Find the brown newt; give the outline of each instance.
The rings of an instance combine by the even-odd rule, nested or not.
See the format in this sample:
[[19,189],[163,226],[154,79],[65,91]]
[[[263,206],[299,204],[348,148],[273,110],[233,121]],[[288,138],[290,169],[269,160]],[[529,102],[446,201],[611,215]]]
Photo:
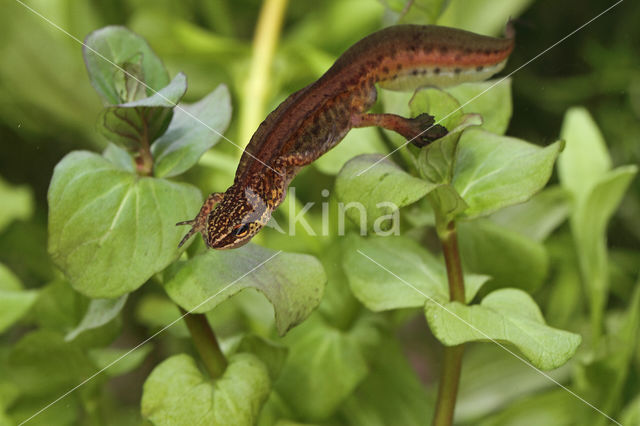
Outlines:
[[376,85],[389,90],[412,90],[425,85],[444,87],[470,81],[481,81],[500,71],[504,66],[514,46],[513,32],[508,25],[506,38],[494,38],[456,29],[437,26],[400,25],[386,28],[370,35],[355,44],[342,54],[328,71],[316,81],[289,96],[262,122],[246,147],[238,165],[233,184],[223,193],[213,193],[207,199],[195,219],[176,224],[193,226],[179,244],[183,244],[194,234],[200,231],[207,246],[218,249],[236,248],[246,243],[269,221],[272,212],[284,200],[289,183],[303,166],[308,165],[340,142],[351,128],[377,126],[397,132],[419,147],[447,134],[446,128],[434,124],[434,118],[426,113],[413,118],[406,118],[393,114],[375,114],[366,112],[374,105],[377,96]]

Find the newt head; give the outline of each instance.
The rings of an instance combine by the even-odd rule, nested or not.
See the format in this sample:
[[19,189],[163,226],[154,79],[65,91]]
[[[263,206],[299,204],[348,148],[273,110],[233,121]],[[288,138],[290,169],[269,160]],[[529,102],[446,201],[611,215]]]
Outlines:
[[209,215],[207,221],[206,242],[209,247],[216,249],[228,249],[240,247],[250,241],[270,219],[272,210],[267,202],[255,191],[249,187],[243,188],[231,186],[227,191],[213,211]]

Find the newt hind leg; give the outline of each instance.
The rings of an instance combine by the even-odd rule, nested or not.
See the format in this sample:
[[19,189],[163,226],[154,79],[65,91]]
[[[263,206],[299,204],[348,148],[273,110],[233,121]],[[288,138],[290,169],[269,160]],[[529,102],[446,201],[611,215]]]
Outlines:
[[205,201],[196,217],[192,220],[184,221],[176,223],[176,226],[189,225],[192,227],[182,239],[178,245],[180,248],[193,234],[200,232],[206,244],[207,244],[207,232],[206,234],[207,219],[210,213],[218,202],[220,202],[224,194],[215,192],[209,195]]
[[435,124],[434,117],[425,113],[421,114],[414,118],[406,118],[393,114],[385,114],[360,113],[352,115],[352,127],[359,127],[377,126],[394,131],[404,137],[411,143],[419,147],[423,147],[431,142],[444,136],[448,133],[447,129],[441,125]]

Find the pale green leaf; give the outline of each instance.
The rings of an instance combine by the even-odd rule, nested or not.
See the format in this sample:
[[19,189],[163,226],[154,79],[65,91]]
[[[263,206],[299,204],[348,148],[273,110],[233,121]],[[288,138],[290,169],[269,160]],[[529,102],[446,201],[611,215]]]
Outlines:
[[516,287],[533,294],[542,285],[547,275],[549,267],[549,260],[545,249],[542,244],[510,230],[497,225],[487,220],[477,220],[472,222],[460,222],[458,226],[460,254],[464,264],[471,271],[492,277],[483,289],[486,291],[504,287]]
[[529,200],[521,204],[511,206],[503,209],[491,215],[490,219],[495,222],[504,227],[527,237],[535,241],[542,242],[559,226],[568,218],[570,209],[569,202],[569,195],[566,190],[559,186],[553,186],[547,188],[535,195]]
[[75,289],[91,298],[114,298],[138,288],[154,274],[162,270],[177,258],[180,252],[177,247],[184,231],[174,226],[199,208],[201,197],[197,189],[189,185],[166,180],[142,177],[123,171],[99,155],[87,152],[74,152],[69,154],[56,166],[48,194],[49,206],[49,252],[56,263],[64,272]]
[[93,299],[90,303],[84,317],[78,325],[65,336],[65,341],[73,341],[78,335],[87,330],[94,329],[106,324],[117,316],[125,305],[128,295],[126,294],[118,298],[110,299]]
[[571,219],[572,229],[576,245],[581,272],[587,287],[591,305],[593,326],[598,328],[605,308],[609,286],[608,274],[609,272],[606,242],[606,227],[612,215],[617,208],[631,181],[636,175],[638,168],[634,164],[617,168],[605,173],[596,181],[574,209]]
[[312,164],[322,172],[329,175],[337,175],[349,160],[359,155],[381,153],[386,152],[387,148],[381,140],[377,129],[373,127],[366,127],[368,128],[352,129],[338,145],[312,163]]
[[213,250],[198,255],[183,263],[175,274],[165,285],[168,295],[178,304],[188,311],[206,312],[245,288],[253,288],[263,293],[273,306],[278,331],[281,336],[306,318],[320,302],[324,288],[326,277],[321,264],[317,259],[309,255],[278,252],[266,249],[254,244],[250,244],[241,248],[228,251]]
[[366,224],[370,228],[386,231],[383,227],[383,220],[388,219],[399,208],[413,203],[422,198],[433,189],[435,185],[410,175],[389,160],[375,154],[373,155],[364,155],[351,159],[341,170],[336,180],[335,189],[338,198],[344,205],[344,211],[349,218],[362,227]]
[[450,1],[448,6],[438,20],[436,24],[459,28],[482,34],[496,36],[502,33],[506,24],[510,18],[518,17],[534,0],[475,0],[473,1]]
[[208,425],[213,426],[244,426],[254,424],[262,406],[269,394],[271,385],[267,369],[258,358],[250,354],[238,354],[230,357],[228,367],[221,378],[213,380],[207,378],[199,371],[192,357],[182,354],[169,358],[156,367],[144,383],[141,407],[142,415],[156,426]]
[[95,368],[84,352],[76,345],[64,341],[63,336],[55,332],[46,330],[37,330],[26,335],[13,346],[9,355],[7,372],[22,393],[33,395],[44,395],[66,391],[79,383],[94,372]]
[[149,96],[153,93],[148,88],[139,88],[140,83],[114,66],[115,65],[123,68],[154,90],[160,90],[169,83],[169,76],[161,61],[155,54],[144,39],[126,28],[118,26],[108,26],[93,32],[86,37],[83,52],[86,65],[92,85],[108,103],[113,105],[125,102],[134,97],[129,94],[142,92]]
[[7,267],[0,263],[0,333],[2,333],[27,313],[38,297],[38,292],[34,290],[24,290],[20,281]]
[[461,112],[468,114],[479,114],[482,118],[482,128],[490,132],[498,134],[504,134],[507,130],[512,113],[511,86],[511,79],[507,78],[482,82],[466,83],[445,89],[446,91],[454,97],[462,105]]
[[2,207],[0,210],[0,231],[15,220],[24,220],[29,218],[33,211],[33,196],[31,190],[26,186],[13,186],[7,183],[4,179],[0,178],[0,203]]
[[130,352],[130,349],[110,348],[101,348],[90,350],[87,354],[97,368],[101,370],[110,377],[116,377],[130,372],[136,369],[142,364],[153,348],[153,344],[146,344]]
[[555,329],[546,325],[539,309],[534,300],[526,293],[517,289],[502,289],[493,292],[486,296],[479,305],[466,306],[456,302],[440,304],[433,302],[427,302],[425,310],[430,329],[443,344],[451,346],[473,341],[496,341],[513,345],[537,368],[548,370],[559,367],[572,357],[581,341],[581,336],[566,331]]
[[560,136],[566,141],[566,148],[558,160],[558,173],[560,181],[565,188],[572,192],[578,200],[582,199],[596,182],[611,168],[611,160],[603,137],[594,121],[586,109],[577,107],[568,110],[565,116]]
[[179,73],[168,85],[149,97],[130,102],[107,106],[102,111],[98,117],[98,129],[107,139],[122,146],[135,151],[152,142],[165,133],[170,123],[173,113],[173,109],[187,90],[186,75]]
[[154,175],[158,177],[169,177],[179,175],[196,164],[201,155],[218,142],[229,124],[231,117],[231,101],[228,89],[225,85],[221,85],[201,100],[193,104],[182,104],[174,112],[173,118],[165,134],[155,141],[150,148],[154,158]]
[[[437,259],[428,251],[407,237],[381,237],[363,238],[351,236],[350,244],[344,254],[343,266],[353,293],[366,307],[374,311],[380,311],[412,307],[422,307],[427,300],[435,300],[442,302],[449,300],[449,291],[446,270],[443,262]],[[479,275],[466,275],[465,280],[465,297],[468,302],[472,300],[480,288],[490,277]]]
[[467,219],[486,215],[508,206],[526,201],[537,192],[544,187],[551,175],[554,162],[563,144],[558,142],[542,148],[515,138],[500,136],[481,130],[472,129],[465,131],[459,142],[457,163],[453,181],[454,187],[469,206],[464,215]]

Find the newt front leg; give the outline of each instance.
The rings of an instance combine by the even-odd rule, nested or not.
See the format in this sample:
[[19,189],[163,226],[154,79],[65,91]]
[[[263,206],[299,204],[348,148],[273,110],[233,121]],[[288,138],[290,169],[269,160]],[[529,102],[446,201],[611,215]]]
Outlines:
[[179,243],[178,247],[180,247],[193,235],[200,231],[206,244],[207,242],[207,232],[206,234],[208,216],[215,206],[215,205],[221,201],[224,195],[223,193],[215,192],[208,196],[196,217],[192,220],[184,221],[176,223],[176,226],[185,225],[190,225],[192,227]]

